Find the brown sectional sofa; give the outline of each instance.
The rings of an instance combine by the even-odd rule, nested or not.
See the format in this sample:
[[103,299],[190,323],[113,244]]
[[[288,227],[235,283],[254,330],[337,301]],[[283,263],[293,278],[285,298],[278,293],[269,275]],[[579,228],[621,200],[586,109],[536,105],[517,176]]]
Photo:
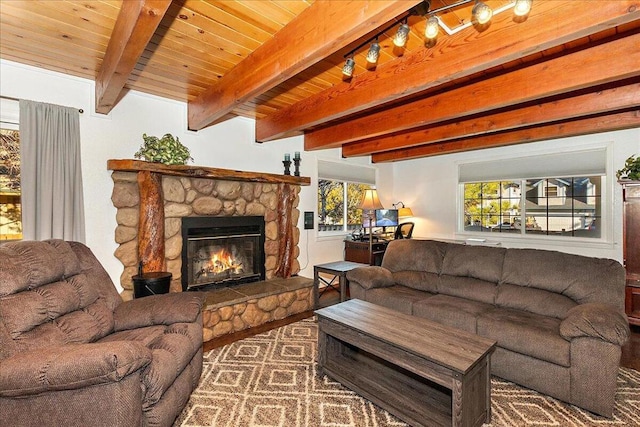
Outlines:
[[492,374],[517,383],[602,415],[612,417],[621,349],[629,335],[629,326],[624,313],[625,270],[617,261],[579,256],[553,251],[477,246],[426,240],[396,240],[389,244],[381,266],[361,267],[347,273],[351,296],[471,332],[497,341],[497,348],[492,357]]
[[53,240],[45,242],[19,242],[0,245],[0,426],[171,426],[185,405],[199,381],[202,369],[202,300],[198,293],[176,293],[153,296],[123,302],[109,277],[90,250],[80,243]]

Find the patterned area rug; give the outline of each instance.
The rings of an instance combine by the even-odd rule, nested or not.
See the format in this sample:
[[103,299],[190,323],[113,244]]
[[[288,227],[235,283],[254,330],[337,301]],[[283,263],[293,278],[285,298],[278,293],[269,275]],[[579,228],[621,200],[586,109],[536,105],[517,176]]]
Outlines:
[[[317,426],[346,427],[364,427],[407,426],[403,422],[325,376],[321,378],[317,376],[315,363],[317,336],[317,325],[313,319],[307,319],[205,353],[202,379],[185,409],[175,422],[174,427],[208,426],[223,427],[313,427]],[[640,372],[623,368],[619,372],[614,419],[606,419],[538,393],[494,377],[492,383],[492,426],[640,426]]]

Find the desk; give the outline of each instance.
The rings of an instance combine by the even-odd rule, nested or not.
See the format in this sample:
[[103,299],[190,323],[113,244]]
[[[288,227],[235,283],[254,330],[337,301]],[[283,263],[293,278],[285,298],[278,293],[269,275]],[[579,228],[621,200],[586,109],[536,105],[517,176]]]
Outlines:
[[388,244],[388,241],[374,241],[372,244],[372,254],[369,254],[369,241],[361,241],[345,240],[345,260],[348,261],[362,263],[372,265],[380,265]]
[[[335,290],[339,290],[335,287],[335,280],[338,279],[338,282],[340,294],[340,302],[346,301],[346,290],[347,284],[346,273],[354,268],[367,266],[367,264],[345,261],[337,261],[314,266],[314,307],[318,309],[319,299],[321,294],[319,290],[319,286],[322,281],[326,286]],[[326,280],[320,276],[320,273],[326,273],[333,276],[331,280]]]

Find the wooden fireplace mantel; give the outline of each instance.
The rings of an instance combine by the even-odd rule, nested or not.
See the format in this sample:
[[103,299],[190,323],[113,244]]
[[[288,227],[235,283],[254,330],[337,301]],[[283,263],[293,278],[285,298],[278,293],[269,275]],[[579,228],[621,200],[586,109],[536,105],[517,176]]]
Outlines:
[[129,159],[110,159],[107,163],[107,169],[115,171],[132,172],[139,172],[144,171],[166,175],[226,180],[271,183],[284,183],[303,186],[310,186],[310,177],[282,175],[258,172],[251,172],[199,166],[183,165],[163,165],[165,164]]

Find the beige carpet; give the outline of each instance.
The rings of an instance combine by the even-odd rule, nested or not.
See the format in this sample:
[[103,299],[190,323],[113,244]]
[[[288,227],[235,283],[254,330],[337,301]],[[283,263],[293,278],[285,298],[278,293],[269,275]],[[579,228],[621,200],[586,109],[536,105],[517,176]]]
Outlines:
[[[383,410],[326,377],[318,378],[315,363],[317,336],[317,323],[309,319],[261,334],[206,353],[201,383],[174,426],[247,427],[312,427],[316,426],[337,427],[378,427],[406,425]],[[640,426],[640,372],[622,368],[619,374],[614,419],[606,419],[511,383],[494,378],[492,382],[492,426]]]

